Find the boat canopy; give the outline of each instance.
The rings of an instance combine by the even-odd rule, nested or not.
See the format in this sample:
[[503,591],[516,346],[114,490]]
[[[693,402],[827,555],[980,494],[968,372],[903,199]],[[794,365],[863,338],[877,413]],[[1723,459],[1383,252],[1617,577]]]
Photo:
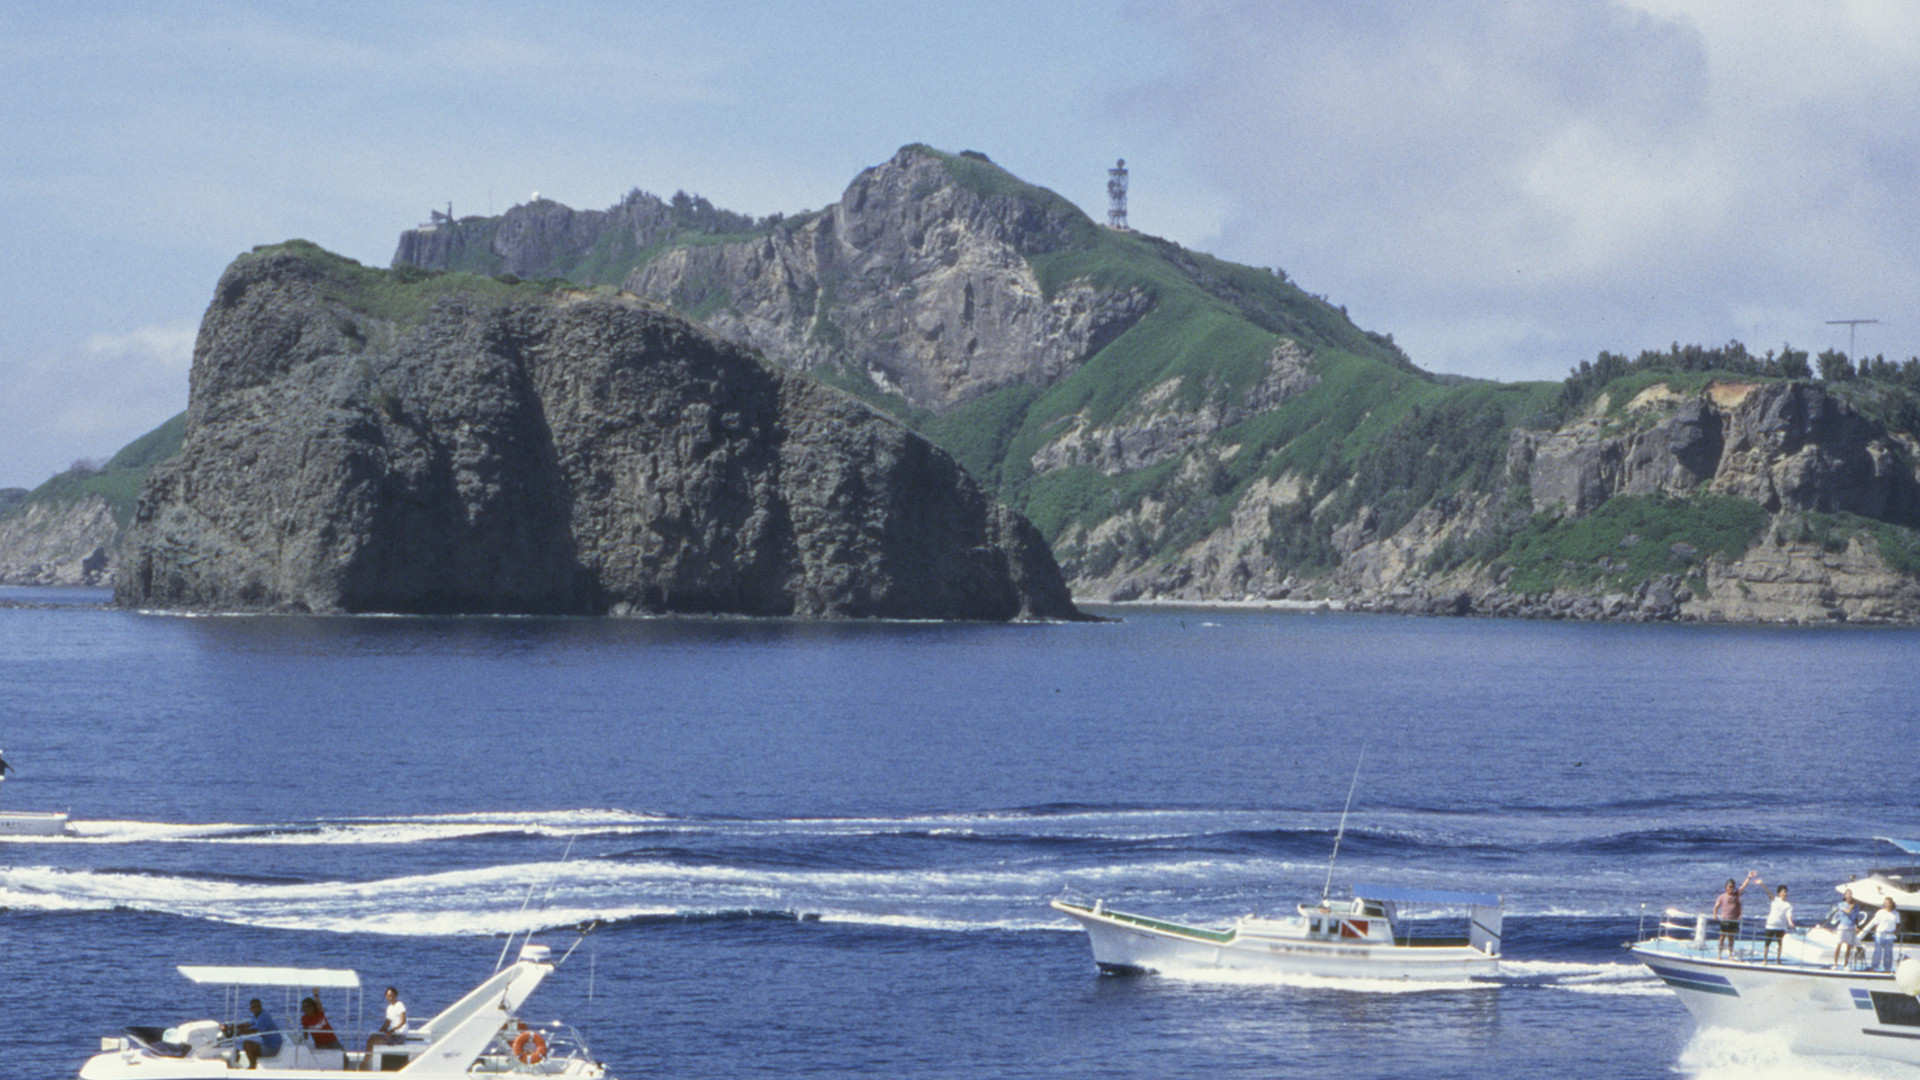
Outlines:
[[1415,889],[1357,884],[1352,889],[1354,896],[1365,899],[1405,903],[1445,904],[1496,907],[1501,906],[1500,896],[1493,894],[1457,892],[1425,889]]
[[200,984],[290,987],[339,988],[358,988],[361,984],[356,971],[337,969],[310,969],[263,966],[200,966],[180,965],[177,970],[190,981]]
[[1910,840],[1887,837],[1875,837],[1874,839],[1888,843],[1908,854],[1920,855],[1920,840]]

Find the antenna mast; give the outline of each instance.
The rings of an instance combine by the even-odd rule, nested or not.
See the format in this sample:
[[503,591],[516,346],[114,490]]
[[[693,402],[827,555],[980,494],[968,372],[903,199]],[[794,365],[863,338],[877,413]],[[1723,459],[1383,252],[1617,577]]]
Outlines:
[[1331,878],[1349,812],[1365,750],[1364,744],[1356,760],[1356,764],[1345,806],[1342,813],[1325,881],[1321,901],[1324,907],[1330,891]]
[[1845,319],[1828,320],[1826,325],[1849,325],[1849,346],[1848,355],[1850,359],[1854,357],[1855,336],[1858,325],[1867,324],[1877,324],[1880,320],[1869,318],[1853,318]]
[[1107,188],[1110,199],[1108,222],[1109,228],[1121,232],[1130,231],[1127,215],[1128,172],[1123,158],[1118,160],[1116,166],[1109,170],[1109,179]]

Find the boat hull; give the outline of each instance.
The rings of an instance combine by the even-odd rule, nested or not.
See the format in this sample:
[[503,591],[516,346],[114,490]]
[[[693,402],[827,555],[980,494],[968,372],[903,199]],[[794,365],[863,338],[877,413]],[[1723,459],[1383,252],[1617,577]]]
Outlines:
[[1856,1055],[1920,1064],[1920,1000],[1897,989],[1892,974],[1824,969],[1790,962],[1769,964],[1718,957],[1673,941],[1647,941],[1631,947],[1633,955],[1671,988],[1701,1027],[1784,1034],[1795,1052]]
[[1242,934],[1234,930],[1212,931],[1056,900],[1050,905],[1078,921],[1088,932],[1096,964],[1104,972],[1115,974],[1202,973],[1210,971],[1259,975],[1438,981],[1458,981],[1498,974],[1498,958],[1469,946],[1366,944]]
[[69,814],[60,812],[0,811],[0,836],[50,836],[61,835],[66,832]]
[[[87,1062],[78,1073],[80,1080],[224,1080],[241,1077],[269,1076],[277,1080],[336,1080],[357,1075],[357,1071],[339,1068],[288,1068],[268,1067],[255,1071],[217,1059],[182,1059],[141,1056],[136,1059],[119,1053],[100,1054]],[[520,1070],[550,1077],[598,1079],[604,1077],[604,1069],[593,1063],[573,1059]],[[472,1072],[429,1073],[435,1075],[466,1077],[510,1073],[513,1062],[498,1063],[498,1072],[477,1066]]]

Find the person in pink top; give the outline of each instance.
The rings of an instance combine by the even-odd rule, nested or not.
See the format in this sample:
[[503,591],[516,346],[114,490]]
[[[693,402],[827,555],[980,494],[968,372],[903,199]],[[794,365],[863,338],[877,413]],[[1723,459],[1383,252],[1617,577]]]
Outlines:
[[1757,881],[1757,871],[1750,871],[1744,883],[1737,885],[1733,879],[1728,879],[1723,892],[1716,897],[1711,914],[1717,919],[1720,947],[1719,954],[1724,957],[1729,955],[1739,937],[1743,908],[1743,891]]

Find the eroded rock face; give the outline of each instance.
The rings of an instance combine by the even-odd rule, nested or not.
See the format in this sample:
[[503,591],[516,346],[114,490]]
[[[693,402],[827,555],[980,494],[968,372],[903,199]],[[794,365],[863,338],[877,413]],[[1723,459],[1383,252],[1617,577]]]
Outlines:
[[155,468],[142,494],[116,599],[124,604],[191,608],[443,612],[687,612],[765,615],[996,619],[1076,617],[1052,556],[1031,524],[988,499],[947,454],[845,395],[775,367],[634,296],[517,290],[506,299],[445,294],[422,315],[396,321],[346,301],[324,261],[284,251],[241,259],[223,277],[196,346],[186,440],[179,456]]
[[393,264],[438,269],[477,269],[528,277],[553,275],[588,258],[596,246],[613,236],[632,248],[643,248],[666,239],[673,230],[672,215],[665,202],[637,190],[609,210],[576,210],[550,200],[537,200],[515,207],[495,223],[486,219],[438,220],[433,224],[402,233]]
[[[1920,581],[1891,567],[1872,542],[1855,537],[1842,550],[1798,537],[1807,513],[1847,512],[1891,524],[1920,525],[1920,448],[1814,383],[1716,383],[1697,395],[1650,392],[1619,415],[1603,408],[1557,431],[1513,431],[1501,489],[1520,492],[1519,512],[1552,510],[1582,517],[1618,495],[1730,495],[1753,500],[1772,516],[1755,545],[1738,558],[1706,558],[1691,579],[1667,573],[1612,594],[1571,590],[1530,596],[1510,592],[1502,574],[1476,561],[1437,573],[1429,559],[1446,544],[1469,544],[1514,511],[1497,491],[1461,491],[1433,500],[1397,529],[1385,531],[1371,507],[1330,525],[1330,542],[1339,564],[1324,576],[1299,580],[1264,549],[1272,515],[1305,510],[1306,486],[1290,475],[1249,485],[1225,523],[1170,559],[1153,556],[1178,508],[1151,500],[1085,534],[1071,533],[1060,540],[1082,597],[1192,601],[1322,600],[1354,610],[1579,620],[1910,623],[1920,621]],[[1198,478],[1205,473],[1204,449],[1193,449],[1181,473]],[[1117,565],[1073,553],[1125,551]]]
[[1110,477],[1145,467],[1201,446],[1220,431],[1277,407],[1319,382],[1309,368],[1310,356],[1298,342],[1283,338],[1270,355],[1264,377],[1239,400],[1226,400],[1204,387],[1197,404],[1187,405],[1181,401],[1182,379],[1171,379],[1153,388],[1122,415],[1105,424],[1092,425],[1084,413],[1071,417],[1064,432],[1037,450],[1029,461],[1036,475],[1074,466],[1092,466]]
[[1514,451],[1530,465],[1533,504],[1540,511],[1559,505],[1577,516],[1590,512],[1613,495],[1688,495],[1698,490],[1750,499],[1769,511],[1849,512],[1901,524],[1920,524],[1920,485],[1900,438],[1809,382],[1783,382],[1768,384],[1729,384],[1680,403],[1671,413],[1643,428],[1611,433],[1603,420],[1594,417],[1552,433],[1523,433],[1527,443]]
[[0,585],[25,585],[104,586],[112,583],[115,569],[112,554],[120,530],[106,499],[90,494],[67,504],[33,503],[0,517]]
[[909,146],[885,164],[861,172],[837,203],[809,221],[748,243],[687,247],[669,251],[630,276],[625,288],[693,311],[714,308],[705,324],[720,334],[747,342],[782,364],[801,370],[856,362],[876,384],[922,407],[941,411],[1010,384],[1051,385],[1126,329],[1146,311],[1151,301],[1137,290],[1102,289],[1076,281],[1047,296],[1028,258],[1067,245],[1075,222],[1063,213],[1056,218],[1024,199],[984,197],[955,182],[938,155]]
[[[641,266],[621,284],[632,293],[671,303],[724,337],[746,343],[774,361],[798,370],[825,368],[858,372],[917,406],[941,412],[1006,386],[1051,386],[1136,322],[1152,305],[1145,292],[1070,281],[1047,293],[1030,259],[1066,248],[1094,225],[1065,202],[978,191],[958,181],[952,170],[969,163],[912,145],[855,178],[837,202],[817,214],[799,217],[750,240],[676,246]],[[593,279],[593,259],[630,257],[675,236],[672,213],[659,199],[637,192],[607,211],[577,211],[546,200],[514,207],[499,218],[441,222],[402,234],[393,265]]]

